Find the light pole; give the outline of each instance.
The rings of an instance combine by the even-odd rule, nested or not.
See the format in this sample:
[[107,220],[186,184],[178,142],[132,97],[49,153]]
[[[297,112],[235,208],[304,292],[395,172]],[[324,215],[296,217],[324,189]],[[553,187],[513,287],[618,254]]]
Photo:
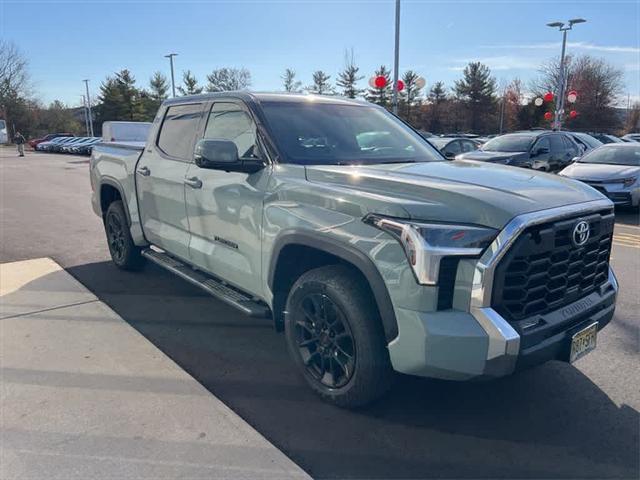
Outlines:
[[397,115],[398,111],[398,90],[399,68],[399,52],[400,30],[400,0],[396,0],[395,17],[395,40],[394,63],[394,72],[393,93],[393,97],[392,101],[393,105],[393,113]]
[[83,82],[85,83],[86,91],[86,97],[88,112],[89,118],[90,136],[94,136],[93,120],[92,115],[90,99],[88,84],[89,80],[84,78]]
[[179,55],[175,53],[171,53],[166,55],[165,54],[165,58],[169,58],[170,62],[171,77],[172,91],[172,96],[175,97],[175,87],[174,72],[173,57]]
[[572,29],[573,25],[586,22],[586,20],[581,18],[569,19],[566,26],[563,22],[556,22],[548,23],[547,26],[554,28],[558,28],[563,35],[560,63],[559,82],[556,93],[557,97],[555,115],[555,127],[559,130],[561,130],[562,124],[562,116],[564,112],[565,90],[566,86],[565,71],[565,56],[566,48],[567,32]]
[[87,136],[90,136],[89,119],[88,113],[86,100],[86,96],[85,95],[81,95],[83,104],[84,117],[85,123],[85,127],[87,134]]

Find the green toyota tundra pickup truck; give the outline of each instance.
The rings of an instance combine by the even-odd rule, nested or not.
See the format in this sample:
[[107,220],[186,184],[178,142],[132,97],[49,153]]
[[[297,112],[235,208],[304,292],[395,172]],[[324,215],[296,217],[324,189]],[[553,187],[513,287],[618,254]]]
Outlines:
[[392,384],[393,372],[452,380],[492,379],[553,359],[572,362],[595,348],[598,333],[613,317],[618,285],[609,263],[614,223],[613,204],[591,187],[565,178],[529,170],[471,161],[449,161],[410,127],[380,107],[362,101],[309,95],[224,92],[166,100],[158,111],[146,143],[103,143],[94,148],[90,166],[94,210],[103,220],[112,260],[122,269],[138,269],[151,260],[250,316],[263,317],[284,333],[292,361],[311,387],[327,401],[346,407],[360,406],[381,396]]

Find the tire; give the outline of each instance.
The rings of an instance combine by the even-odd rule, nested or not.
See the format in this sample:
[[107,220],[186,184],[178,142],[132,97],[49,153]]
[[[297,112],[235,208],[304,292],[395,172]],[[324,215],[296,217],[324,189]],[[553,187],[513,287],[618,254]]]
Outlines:
[[326,401],[342,408],[353,408],[365,405],[379,398],[390,388],[393,378],[393,373],[378,312],[370,292],[362,283],[362,278],[347,266],[332,265],[314,269],[305,273],[293,284],[287,300],[285,319],[285,334],[289,352],[295,364],[311,388]]
[[141,249],[135,245],[131,236],[126,215],[122,201],[118,200],[111,203],[108,208],[104,218],[105,231],[107,238],[108,245],[112,260],[118,268],[125,270],[138,270],[144,266],[145,259],[141,254]]

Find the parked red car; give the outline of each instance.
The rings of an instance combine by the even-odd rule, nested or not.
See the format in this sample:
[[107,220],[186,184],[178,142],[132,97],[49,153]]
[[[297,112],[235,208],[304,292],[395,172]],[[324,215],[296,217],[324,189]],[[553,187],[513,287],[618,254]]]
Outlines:
[[27,142],[34,149],[40,143],[51,140],[52,139],[57,137],[68,136],[75,136],[71,133],[51,133],[53,134],[48,134],[41,138],[33,139]]

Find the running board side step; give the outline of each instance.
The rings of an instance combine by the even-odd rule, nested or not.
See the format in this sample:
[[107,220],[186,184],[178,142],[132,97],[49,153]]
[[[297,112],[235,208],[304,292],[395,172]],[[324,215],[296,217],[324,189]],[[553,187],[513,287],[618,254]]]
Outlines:
[[268,306],[251,297],[251,296],[236,289],[216,278],[194,269],[188,265],[166,254],[151,248],[146,248],[141,253],[144,257],[205,291],[216,298],[252,317],[267,318],[271,316]]

